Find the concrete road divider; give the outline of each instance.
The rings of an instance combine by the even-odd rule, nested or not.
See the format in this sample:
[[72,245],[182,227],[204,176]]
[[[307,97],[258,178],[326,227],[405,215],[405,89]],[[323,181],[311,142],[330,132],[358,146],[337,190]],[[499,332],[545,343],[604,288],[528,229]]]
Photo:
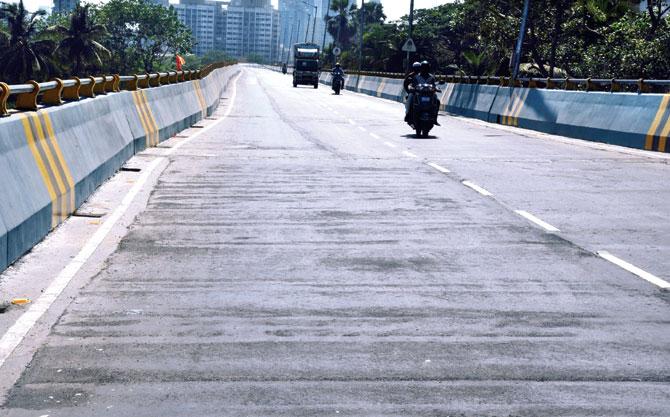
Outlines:
[[[663,152],[670,151],[668,140],[670,133],[670,95],[588,91],[577,91],[514,87],[480,84],[450,83],[441,86],[440,102],[442,110],[452,114],[475,118],[489,122],[535,130],[553,134],[641,149]],[[366,75],[346,74],[346,89],[373,96],[404,103],[405,95],[402,87],[403,79]],[[331,75],[322,72],[320,82],[327,85],[331,84]]]
[[23,255],[77,209],[104,181],[110,177],[134,154],[148,147],[155,146],[213,112],[226,85],[239,70],[236,66],[215,70],[203,79],[147,89],[114,93],[35,111],[16,114],[11,117],[0,119],[0,180],[0,271]]
[[502,87],[492,108],[489,121],[564,136],[640,149],[668,152],[667,139],[670,132],[670,118],[667,95],[653,94],[594,92],[550,90]]
[[446,84],[439,87],[442,91],[440,99],[442,110],[451,113],[478,119],[485,121],[491,121],[489,114],[498,93],[500,87],[496,86],[469,84]]

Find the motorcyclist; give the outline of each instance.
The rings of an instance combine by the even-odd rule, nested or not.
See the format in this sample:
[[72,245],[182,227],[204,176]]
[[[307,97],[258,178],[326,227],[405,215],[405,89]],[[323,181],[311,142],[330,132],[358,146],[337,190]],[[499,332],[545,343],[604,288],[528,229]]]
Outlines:
[[[428,84],[436,87],[437,81],[435,77],[430,72],[430,65],[427,61],[423,61],[420,65],[420,69],[419,74],[414,76],[414,81],[409,88],[410,91],[413,91],[418,85],[423,84]],[[440,126],[437,120],[439,111],[439,105],[434,105],[434,125]],[[434,95],[434,102],[439,104],[439,100],[436,93]]]
[[287,65],[288,64],[284,63],[282,65],[282,72],[283,74],[287,74]]
[[421,62],[414,62],[412,66],[412,70],[406,77],[403,83],[404,90],[407,95],[405,106],[406,110],[405,122],[409,123],[411,126],[413,123],[413,119],[411,116],[410,112],[414,98],[414,94],[413,91],[410,91],[410,87],[414,84],[414,77],[420,73]]
[[344,80],[344,72],[341,67],[341,63],[337,62],[331,72],[332,77],[334,81],[338,76],[342,79],[340,80]]

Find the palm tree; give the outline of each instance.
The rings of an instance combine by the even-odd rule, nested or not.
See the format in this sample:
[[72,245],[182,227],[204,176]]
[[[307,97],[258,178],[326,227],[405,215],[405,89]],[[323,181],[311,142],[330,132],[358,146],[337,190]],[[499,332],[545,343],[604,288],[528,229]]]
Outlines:
[[110,51],[101,44],[98,40],[107,35],[106,28],[102,25],[95,24],[91,18],[89,4],[82,6],[78,4],[70,16],[69,28],[59,25],[50,27],[48,31],[62,38],[58,45],[57,51],[63,53],[68,59],[71,64],[72,70],[72,75],[80,75],[86,70],[86,66],[92,64],[97,64],[98,68],[103,66],[102,55],[111,56]]
[[349,4],[349,0],[332,0],[331,5],[331,10],[337,13],[334,17],[329,19],[329,24],[328,31],[335,40],[337,45],[341,47],[348,47],[355,32],[351,19],[356,8],[355,4],[351,6]]
[[23,82],[33,78],[37,75],[48,75],[50,65],[49,61],[55,45],[53,41],[44,39],[39,39],[37,25],[42,17],[46,15],[45,11],[41,10],[31,13],[26,10],[22,0],[17,4],[12,4],[0,2],[0,21],[5,21],[7,33],[0,37],[0,45],[4,37],[7,46],[0,48],[0,74],[4,75],[9,82]]

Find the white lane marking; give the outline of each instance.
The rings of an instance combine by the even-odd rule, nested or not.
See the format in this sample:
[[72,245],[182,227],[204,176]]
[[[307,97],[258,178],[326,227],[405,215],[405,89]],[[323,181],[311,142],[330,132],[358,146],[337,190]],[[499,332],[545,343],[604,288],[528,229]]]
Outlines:
[[419,157],[411,152],[407,151],[402,151],[403,155],[413,158],[417,158]]
[[396,148],[397,147],[396,145],[389,142],[384,142],[385,145],[392,148]]
[[492,196],[492,193],[476,184],[470,181],[462,181],[462,184],[468,187],[485,196]]
[[378,139],[378,140],[382,138],[380,136],[373,133],[369,133],[371,137],[375,138],[373,139]]
[[541,227],[549,232],[559,232],[560,230],[550,224],[545,222],[537,217],[525,211],[521,210],[514,211],[521,216]]
[[348,121],[351,125],[355,125],[357,124],[354,120],[350,119],[348,119]]
[[367,129],[361,126],[358,126],[358,129],[364,132],[367,132]]
[[7,331],[0,340],[0,368],[10,355],[21,342],[34,325],[50,307],[104,240],[120,218],[124,215],[134,199],[148,180],[150,176],[159,164],[164,161],[165,157],[158,157],[152,161],[142,173],[135,184],[124,198],[119,206],[91,237],[81,250],[59,274],[42,294],[31,306]]
[[670,289],[670,283],[625,261],[617,257],[606,251],[597,251],[596,254],[606,260],[641,278],[663,289]]
[[[80,251],[56,277],[47,288],[26,312],[22,314],[0,339],[0,368],[37,322],[52,305],[105,239],[116,224],[127,211],[154,171],[166,158],[157,156],[143,171],[133,186],[124,197],[120,204],[84,245]],[[218,121],[200,130],[197,133],[168,150],[166,154],[170,154],[180,147],[216,126]],[[229,116],[236,98],[237,82],[242,74],[242,70],[234,80],[233,91],[228,108],[219,121]]]
[[450,173],[450,170],[439,165],[431,162],[429,163],[427,163],[427,165],[442,173]]

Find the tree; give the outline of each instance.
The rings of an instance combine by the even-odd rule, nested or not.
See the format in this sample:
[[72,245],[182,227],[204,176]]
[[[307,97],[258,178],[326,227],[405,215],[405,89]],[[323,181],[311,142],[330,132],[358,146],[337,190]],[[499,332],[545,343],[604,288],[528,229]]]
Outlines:
[[68,27],[58,25],[50,27],[48,31],[62,37],[57,48],[57,52],[62,52],[67,59],[72,69],[71,73],[74,75],[82,75],[88,66],[94,65],[100,68],[103,66],[103,56],[108,58],[112,53],[100,43],[106,37],[107,32],[104,26],[93,22],[90,13],[90,5],[79,6],[78,4],[70,16]]
[[47,13],[41,10],[31,13],[26,10],[22,0],[18,4],[0,3],[0,19],[6,23],[6,31],[0,38],[4,39],[5,46],[0,49],[0,72],[8,82],[19,83],[41,76],[47,76],[53,68],[49,61],[56,44],[52,40],[40,38],[37,28],[39,22]]
[[178,20],[174,8],[167,8],[141,0],[111,0],[99,7],[96,16],[100,21],[105,22],[108,34],[103,45],[113,53],[108,66],[110,72],[132,73],[144,71],[148,72],[155,71],[157,66],[166,61],[166,57],[176,54],[187,54],[192,48],[192,39],[190,30]]
[[329,34],[334,38],[337,45],[343,49],[347,49],[351,46],[353,38],[356,33],[356,27],[353,22],[354,12],[356,9],[356,4],[349,5],[349,0],[332,0],[331,5],[331,11],[337,12],[335,16],[331,18],[325,17],[327,20]]

